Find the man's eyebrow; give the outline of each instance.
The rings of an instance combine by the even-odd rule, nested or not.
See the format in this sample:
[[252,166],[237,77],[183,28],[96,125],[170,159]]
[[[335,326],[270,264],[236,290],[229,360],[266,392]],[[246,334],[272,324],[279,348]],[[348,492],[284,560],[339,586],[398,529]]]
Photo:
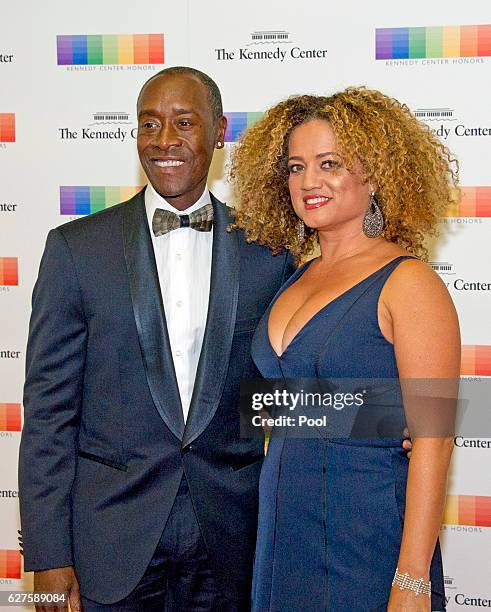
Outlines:
[[[144,115],[159,115],[160,113],[158,110],[154,109],[141,109],[138,113],[138,117],[140,117]],[[176,108],[175,110],[174,108],[174,113],[178,115],[187,114],[191,114],[195,113],[195,111],[191,109],[181,108]]]

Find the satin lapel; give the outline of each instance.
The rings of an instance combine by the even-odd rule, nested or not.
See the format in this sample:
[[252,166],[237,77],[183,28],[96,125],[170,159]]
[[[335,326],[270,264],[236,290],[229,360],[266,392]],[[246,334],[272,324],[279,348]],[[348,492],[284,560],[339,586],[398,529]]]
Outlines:
[[214,215],[212,263],[210,293],[206,326],[189,413],[184,433],[183,446],[188,445],[204,431],[216,412],[222,393],[228,367],[236,317],[239,283],[239,249],[237,232],[227,233],[226,228],[234,220],[229,214],[226,207],[212,196]]
[[124,252],[132,298],[133,308],[146,375],[151,394],[156,407],[167,426],[178,439],[182,440],[184,429],[184,423],[180,397],[171,351],[151,237],[146,216],[143,191],[123,206],[123,234]]

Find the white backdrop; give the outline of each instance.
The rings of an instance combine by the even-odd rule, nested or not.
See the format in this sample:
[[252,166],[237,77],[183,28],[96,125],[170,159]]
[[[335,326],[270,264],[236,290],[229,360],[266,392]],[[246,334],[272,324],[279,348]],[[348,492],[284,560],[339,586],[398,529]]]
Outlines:
[[[442,237],[435,246],[431,260],[448,285],[459,312],[464,348],[463,375],[491,377],[491,354],[489,244],[491,236],[491,193],[490,166],[491,110],[489,104],[491,40],[491,5],[487,0],[459,2],[413,0],[409,5],[385,0],[365,4],[352,0],[332,4],[322,1],[262,0],[183,0],[179,3],[119,0],[72,2],[57,0],[42,3],[29,0],[26,5],[2,2],[0,24],[0,433],[0,590],[30,589],[30,574],[23,575],[16,532],[19,527],[16,468],[20,429],[23,375],[30,297],[48,230],[77,216],[126,198],[146,182],[139,166],[132,129],[136,126],[135,99],[144,80],[165,66],[188,65],[204,70],[218,82],[232,129],[225,150],[216,153],[209,184],[217,196],[232,203],[223,176],[229,152],[240,128],[277,100],[294,93],[330,93],[352,84],[377,88],[405,102],[440,135],[460,159],[464,200],[459,210],[442,221]],[[457,439],[449,485],[449,495],[442,533],[449,611],[467,607],[491,607],[490,561],[491,517],[490,438]],[[102,34],[103,64],[90,64],[97,56],[97,39],[89,39],[89,59],[57,56],[57,36],[69,37]],[[154,33],[154,62],[160,62],[158,41],[164,39],[164,63],[139,64],[145,54],[145,39],[131,36]],[[140,50],[135,58],[132,44],[139,40]],[[112,35],[119,35],[119,55]]]

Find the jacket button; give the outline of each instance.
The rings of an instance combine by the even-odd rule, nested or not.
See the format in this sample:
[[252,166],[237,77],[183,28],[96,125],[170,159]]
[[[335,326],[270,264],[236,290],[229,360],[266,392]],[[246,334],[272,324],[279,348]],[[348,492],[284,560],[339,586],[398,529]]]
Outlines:
[[188,453],[189,451],[193,449],[193,445],[191,444],[181,449],[182,456]]

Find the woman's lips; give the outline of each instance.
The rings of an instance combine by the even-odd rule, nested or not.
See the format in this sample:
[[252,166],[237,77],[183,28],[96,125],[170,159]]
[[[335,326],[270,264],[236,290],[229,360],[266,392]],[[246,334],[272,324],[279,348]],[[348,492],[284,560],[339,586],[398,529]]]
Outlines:
[[309,196],[304,198],[304,203],[305,209],[310,210],[316,209],[321,207],[325,205],[330,202],[332,198],[325,196]]

